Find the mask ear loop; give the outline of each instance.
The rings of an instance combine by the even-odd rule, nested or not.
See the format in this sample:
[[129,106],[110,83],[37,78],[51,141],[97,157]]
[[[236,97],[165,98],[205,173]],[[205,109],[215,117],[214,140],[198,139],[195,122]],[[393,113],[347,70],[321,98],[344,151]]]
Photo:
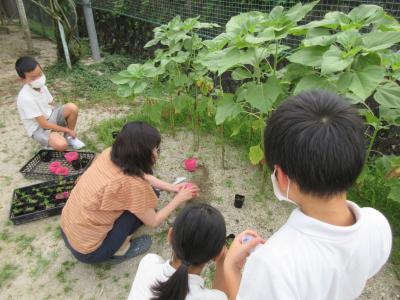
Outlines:
[[289,195],[290,184],[291,182],[288,176],[287,177],[288,181],[288,185],[286,194],[286,198],[289,200],[288,194]]

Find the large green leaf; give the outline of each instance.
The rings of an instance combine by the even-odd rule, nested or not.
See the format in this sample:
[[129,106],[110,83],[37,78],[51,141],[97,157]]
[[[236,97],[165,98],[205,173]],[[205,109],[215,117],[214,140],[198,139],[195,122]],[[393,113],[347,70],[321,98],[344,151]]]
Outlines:
[[339,33],[336,35],[336,41],[340,44],[346,49],[349,50],[354,47],[359,46],[361,43],[361,36],[358,30],[352,29],[351,30],[347,30]]
[[247,43],[255,45],[265,43],[263,42],[274,40],[275,38],[275,33],[273,29],[271,28],[267,28],[262,31],[256,36],[252,34],[247,34],[245,38],[245,40]]
[[245,100],[253,107],[257,109],[262,113],[267,113],[271,108],[278,97],[282,92],[281,85],[279,81],[275,76],[271,76],[266,83],[258,84],[251,82],[246,85],[247,88],[244,94]]
[[143,104],[142,109],[142,113],[150,118],[151,121],[155,123],[160,124],[161,122],[162,113],[163,105],[164,105],[163,101],[160,101],[153,104],[154,103],[149,103],[147,102]]
[[381,106],[379,108],[380,117],[382,118],[390,124],[400,125],[400,109],[392,109]]
[[215,116],[216,124],[218,125],[222,124],[225,120],[236,117],[242,110],[241,106],[238,103],[234,102],[233,95],[234,94],[225,93],[220,101],[218,102],[216,115]]
[[119,86],[119,87],[117,91],[117,95],[120,97],[127,97],[133,94],[133,89],[132,89],[127,85],[123,85]]
[[227,34],[225,33],[221,33],[221,34],[217,36],[213,39],[211,40],[207,40],[203,42],[206,47],[211,50],[220,50],[224,48],[229,41],[230,40]]
[[249,152],[249,158],[251,162],[253,165],[257,165],[264,157],[264,155],[260,144],[250,147]]
[[366,50],[371,51],[376,51],[389,48],[398,43],[400,43],[400,31],[396,32],[392,31],[386,32],[374,31],[364,35],[362,38],[362,40]]
[[242,80],[247,79],[252,77],[252,73],[246,69],[242,68],[238,68],[234,70],[231,75],[233,79],[239,81],[237,80]]
[[180,87],[185,86],[185,85],[190,83],[190,79],[186,74],[182,73],[181,73],[173,79],[174,85],[176,87]]
[[327,47],[318,46],[314,46],[312,47],[302,48],[286,58],[293,63],[296,63],[307,66],[317,67],[321,66],[323,54],[327,51]]
[[252,57],[252,53],[249,53],[249,51],[242,51],[234,47],[230,47],[225,49],[212,52],[204,56],[199,62],[206,67],[211,71],[216,72],[220,75],[232,68],[245,62],[250,61]]
[[336,87],[338,92],[341,93],[346,93],[353,79],[354,74],[346,71],[339,76],[339,78],[336,83]]
[[292,7],[287,11],[286,16],[293,22],[297,22],[303,19],[314,7],[314,6],[318,4],[319,0],[318,1],[314,1],[310,3],[302,5],[300,2],[296,4],[296,5]]
[[389,183],[390,191],[388,197],[390,199],[394,201],[395,202],[400,203],[400,196],[399,198],[400,192],[400,180],[391,180]]
[[135,95],[139,95],[143,93],[147,87],[148,86],[148,82],[143,80],[139,80],[141,81],[136,81],[133,87],[133,92]]
[[378,86],[374,98],[380,105],[386,108],[395,108],[399,109],[400,107],[400,86],[396,84],[393,82],[389,82],[381,86]]
[[111,76],[110,80],[115,84],[120,85],[128,83],[131,79],[126,77],[124,77],[118,74],[114,74],[116,75]]
[[134,77],[139,77],[140,75],[141,65],[139,64],[132,64],[128,66],[127,71]]
[[364,23],[362,24],[367,25],[371,22],[377,17],[381,15],[383,11],[382,7],[380,7],[376,5],[369,5],[363,4],[354,8],[349,12],[348,16],[353,22],[358,23]]
[[303,77],[297,84],[293,93],[297,94],[303,91],[319,89],[325,90],[329,90],[334,91],[334,87],[325,79],[319,76],[315,75],[310,75]]
[[227,22],[226,27],[226,33],[231,37],[239,36],[243,33],[254,32],[255,28],[266,16],[264,13],[254,11],[252,12],[242,13],[238,15],[233,17]]
[[353,71],[352,81],[348,89],[353,92],[357,96],[363,100],[370,96],[380,83],[384,80],[384,76],[385,72],[383,68],[379,66],[374,65],[370,65],[365,67],[361,69],[357,69]]
[[291,63],[287,66],[285,74],[284,75],[284,79],[290,82],[290,83],[298,79],[305,77],[306,75],[310,75],[314,73],[314,71],[312,67],[310,67],[295,63]]
[[336,40],[336,37],[332,35],[326,35],[322,36],[317,36],[309,38],[303,40],[302,43],[305,47],[318,46],[327,46],[331,44]]
[[327,52],[325,52],[322,58],[321,71],[322,74],[324,75],[340,71],[342,71],[348,67],[353,61],[353,57],[349,56],[350,57],[345,57],[344,54],[346,54],[337,47],[333,45],[332,45]]
[[193,98],[186,94],[183,94],[179,95],[173,99],[174,106],[175,108],[175,112],[179,114],[180,113],[185,109],[185,108],[190,106],[194,100]]

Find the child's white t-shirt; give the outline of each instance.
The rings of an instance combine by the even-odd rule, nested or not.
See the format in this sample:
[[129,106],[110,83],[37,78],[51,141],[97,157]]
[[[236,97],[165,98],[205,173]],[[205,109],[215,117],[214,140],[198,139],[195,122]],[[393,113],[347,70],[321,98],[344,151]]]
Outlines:
[[247,261],[244,268],[237,300],[254,300],[258,299],[293,300],[299,299],[316,300],[334,299],[339,300],[355,299],[361,294],[367,280],[376,274],[388,259],[391,250],[392,236],[390,226],[385,217],[378,211],[372,208],[359,208],[355,203],[348,201],[348,204],[356,218],[356,223],[351,226],[335,226],[320,221],[303,214],[299,208],[295,209],[290,216],[286,224],[263,245],[256,248]]
[[[161,257],[155,254],[148,254],[142,258],[140,263],[131,289],[128,300],[149,300],[154,296],[151,292],[151,287],[158,281],[164,282],[176,271],[170,264],[169,260],[166,261]],[[189,274],[189,294],[187,295],[185,300],[227,300],[227,296],[221,291],[213,289],[208,289],[204,287],[204,281],[199,275]]]
[[32,136],[33,132],[39,127],[39,125],[35,118],[43,115],[47,119],[50,117],[52,110],[51,106],[49,105],[53,100],[53,98],[49,91],[47,87],[45,86],[39,91],[34,90],[29,84],[25,84],[20,91],[17,98],[17,105],[20,117],[29,136]]

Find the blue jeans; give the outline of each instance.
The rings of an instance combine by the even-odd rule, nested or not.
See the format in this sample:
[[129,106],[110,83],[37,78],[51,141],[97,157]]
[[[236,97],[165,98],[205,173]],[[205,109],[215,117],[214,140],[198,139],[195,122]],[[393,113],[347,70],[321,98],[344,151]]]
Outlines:
[[114,254],[122,245],[126,238],[133,233],[143,224],[142,221],[129,211],[125,211],[114,223],[113,227],[108,233],[106,237],[98,249],[93,252],[88,254],[84,254],[80,253],[71,247],[63,231],[61,229],[61,233],[67,248],[69,248],[75,258],[81,262],[89,264],[94,264],[104,262],[110,259]]

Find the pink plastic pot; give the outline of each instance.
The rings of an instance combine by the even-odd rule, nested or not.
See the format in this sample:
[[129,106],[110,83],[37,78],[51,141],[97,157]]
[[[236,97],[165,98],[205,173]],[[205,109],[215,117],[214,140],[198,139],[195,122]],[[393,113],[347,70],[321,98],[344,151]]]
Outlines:
[[184,188],[189,189],[193,187],[194,185],[191,183],[187,183],[184,187]]
[[65,167],[58,167],[55,171],[54,173],[57,175],[68,176],[69,172],[69,169]]
[[60,162],[56,161],[55,161],[49,164],[49,170],[53,173],[55,173],[58,167],[59,169],[61,166]]
[[79,156],[77,152],[69,152],[64,155],[64,156],[66,160],[70,163],[71,163],[79,158]]
[[194,172],[196,170],[197,166],[197,159],[195,158],[188,158],[190,159],[185,159],[184,162],[185,169],[189,171],[190,172]]

